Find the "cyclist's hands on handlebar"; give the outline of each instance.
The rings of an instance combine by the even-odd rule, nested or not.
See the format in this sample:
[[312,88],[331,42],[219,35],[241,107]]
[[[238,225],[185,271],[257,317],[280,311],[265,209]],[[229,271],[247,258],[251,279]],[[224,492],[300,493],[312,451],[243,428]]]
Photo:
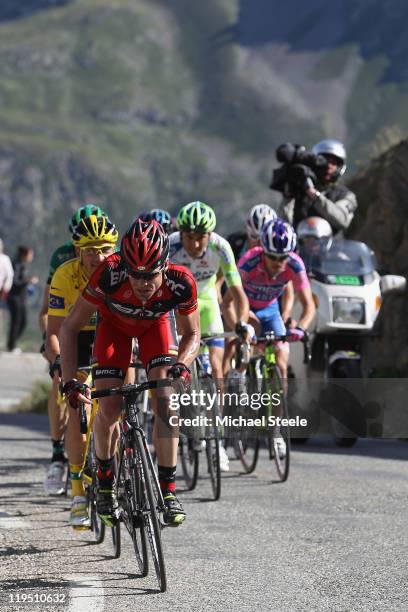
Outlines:
[[294,327],[291,327],[287,329],[287,341],[290,342],[303,341],[307,335],[307,332],[302,327],[298,326]]
[[239,339],[243,342],[252,342],[255,340],[256,336],[254,327],[251,324],[240,321],[235,324],[235,332]]
[[191,371],[186,365],[181,362],[177,362],[172,366],[168,369],[167,376],[174,379],[178,379],[182,383],[184,388],[186,389],[190,386],[191,380]]
[[53,379],[54,379],[55,374],[57,373],[59,380],[61,377],[61,359],[60,355],[57,355],[53,363],[49,365],[49,374],[52,380]]
[[87,404],[91,404],[91,389],[85,384],[80,382],[76,379],[72,379],[65,383],[63,388],[63,392],[68,401],[70,405],[73,409],[78,409],[81,402],[83,402]]

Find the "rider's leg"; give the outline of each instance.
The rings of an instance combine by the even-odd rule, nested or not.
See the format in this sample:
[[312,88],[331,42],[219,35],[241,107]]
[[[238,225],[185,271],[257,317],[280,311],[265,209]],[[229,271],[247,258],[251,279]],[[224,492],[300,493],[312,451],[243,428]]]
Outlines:
[[66,461],[64,454],[64,433],[67,422],[68,414],[66,403],[59,395],[59,381],[57,377],[54,376],[47,403],[49,424],[51,437],[53,444],[53,450],[52,461]]
[[[170,409],[170,397],[175,391],[170,387],[163,387],[153,391],[151,400],[154,413],[153,441],[157,455],[158,471],[160,485],[167,510],[164,514],[165,522],[175,525],[182,523],[185,518],[185,511],[175,495],[176,485],[176,474],[179,431],[177,413]],[[177,337],[174,317],[171,316],[154,321],[151,326],[143,335],[139,337],[140,357],[146,368],[149,380],[166,379],[169,368],[177,359]]]

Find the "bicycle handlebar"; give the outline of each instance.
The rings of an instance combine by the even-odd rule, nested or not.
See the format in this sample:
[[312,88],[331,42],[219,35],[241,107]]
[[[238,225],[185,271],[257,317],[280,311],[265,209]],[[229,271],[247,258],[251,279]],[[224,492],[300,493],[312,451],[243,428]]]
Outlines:
[[286,342],[302,342],[304,351],[303,363],[308,364],[311,359],[311,355],[309,339],[309,335],[306,331],[302,339],[295,338],[290,334],[280,335],[276,335],[272,332],[267,332],[265,336],[257,337],[257,342],[276,342],[281,341]]
[[[293,342],[300,341],[297,339],[291,338],[290,334],[286,335],[276,335],[272,332],[268,332],[265,336],[256,336],[256,343],[259,343],[273,341],[282,341]],[[206,334],[201,336],[201,342],[205,344],[205,340],[216,338],[238,338],[237,334],[233,331],[227,331],[229,332],[216,333],[212,333]],[[311,361],[311,356],[309,340],[309,336],[307,332],[305,332],[304,338],[300,340],[303,344],[304,348],[304,354],[303,363],[307,364]]]
[[92,391],[91,396],[92,399],[96,399],[104,397],[121,395],[121,396],[125,397],[133,395],[138,395],[146,390],[173,386],[178,379],[160,379],[153,381],[147,381],[137,385],[131,384],[114,388]]

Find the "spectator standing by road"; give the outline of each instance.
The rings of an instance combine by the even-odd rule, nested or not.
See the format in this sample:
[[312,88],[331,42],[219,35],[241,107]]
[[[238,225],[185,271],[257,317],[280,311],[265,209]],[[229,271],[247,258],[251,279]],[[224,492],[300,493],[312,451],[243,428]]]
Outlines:
[[26,314],[26,297],[28,284],[38,282],[38,278],[33,276],[28,275],[27,265],[32,262],[34,253],[32,248],[27,246],[18,246],[17,254],[13,262],[14,276],[13,283],[7,298],[7,303],[10,313],[10,323],[7,346],[8,351],[14,351],[16,348],[16,342],[21,336],[26,326],[27,317]]
[[3,252],[4,248],[2,239],[0,237],[0,333],[2,341],[5,333],[4,318],[4,309],[6,305],[7,296],[12,286],[14,273],[10,257]]
[[3,252],[4,250],[3,240],[0,237],[0,303],[5,302],[8,294],[12,286],[13,282],[13,274],[14,276],[13,268],[10,257]]

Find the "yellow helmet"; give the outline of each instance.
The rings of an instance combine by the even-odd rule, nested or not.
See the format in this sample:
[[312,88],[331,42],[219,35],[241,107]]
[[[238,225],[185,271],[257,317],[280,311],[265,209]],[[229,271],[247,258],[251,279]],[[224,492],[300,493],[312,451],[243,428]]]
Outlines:
[[88,217],[80,220],[80,221],[76,227],[72,236],[72,242],[77,247],[90,247],[96,245],[115,245],[118,239],[118,232],[114,224],[106,217],[98,217],[95,215],[91,215]]

